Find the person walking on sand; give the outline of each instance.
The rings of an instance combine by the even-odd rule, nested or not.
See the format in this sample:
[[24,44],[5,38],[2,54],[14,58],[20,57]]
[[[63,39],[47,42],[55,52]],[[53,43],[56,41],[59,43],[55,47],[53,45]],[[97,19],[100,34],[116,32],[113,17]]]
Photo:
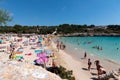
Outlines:
[[84,59],[86,59],[87,55],[86,51],[84,54]]
[[56,46],[59,52],[60,46],[60,42],[58,41]]
[[92,64],[92,63],[90,59],[88,59],[88,68],[89,72]]
[[13,59],[15,47],[14,49],[13,47],[9,56],[9,59]]
[[[100,65],[100,61],[98,60],[97,59],[94,63],[96,64],[96,66],[98,77],[99,79],[99,77],[102,73],[102,72],[101,68],[104,68]],[[107,73],[105,71],[103,73]]]
[[98,65],[100,65],[100,61],[99,60],[95,60],[94,63],[96,65],[96,69],[98,69]]

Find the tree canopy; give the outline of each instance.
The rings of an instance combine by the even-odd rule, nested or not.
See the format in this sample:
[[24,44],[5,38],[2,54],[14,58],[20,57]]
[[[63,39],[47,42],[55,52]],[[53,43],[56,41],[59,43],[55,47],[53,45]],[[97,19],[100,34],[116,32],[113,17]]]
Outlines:
[[0,10],[0,25],[6,25],[7,23],[8,22],[12,20],[12,17],[11,17],[9,12],[5,10],[1,9]]

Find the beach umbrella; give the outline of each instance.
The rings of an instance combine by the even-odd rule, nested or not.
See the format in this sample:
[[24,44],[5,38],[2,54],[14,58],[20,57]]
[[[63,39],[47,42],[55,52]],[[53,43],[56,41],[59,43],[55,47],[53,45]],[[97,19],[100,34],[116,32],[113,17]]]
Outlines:
[[48,62],[48,58],[46,57],[45,57],[41,59],[44,61],[42,62],[47,63]]
[[37,57],[43,57],[41,53],[39,53],[38,52]]
[[44,57],[48,57],[47,56],[46,52],[42,52],[42,56]]
[[38,64],[43,63],[43,61],[40,57],[39,59],[36,59],[36,61]]
[[37,54],[37,57],[39,57],[38,61],[40,62],[40,60],[43,64],[44,63],[48,62],[47,54],[44,52]]
[[35,61],[37,62],[35,63],[39,64],[43,64],[45,69],[46,67],[46,63],[48,62],[48,58],[46,57],[41,57]]
[[38,59],[35,61],[38,63],[47,63],[48,62],[48,58],[43,57]]

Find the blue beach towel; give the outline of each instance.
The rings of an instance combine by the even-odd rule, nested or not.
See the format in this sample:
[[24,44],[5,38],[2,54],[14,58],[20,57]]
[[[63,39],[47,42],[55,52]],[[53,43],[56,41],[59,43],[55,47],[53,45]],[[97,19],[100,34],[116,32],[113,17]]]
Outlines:
[[37,54],[42,52],[44,50],[40,49],[39,50],[35,50],[36,55]]

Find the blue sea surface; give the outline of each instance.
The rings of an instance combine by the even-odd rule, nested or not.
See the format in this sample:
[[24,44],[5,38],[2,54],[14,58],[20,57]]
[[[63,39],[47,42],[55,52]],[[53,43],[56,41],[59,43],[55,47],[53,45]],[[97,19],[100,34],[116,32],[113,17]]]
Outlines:
[[[61,37],[60,40],[64,42],[62,43],[69,44],[70,44],[76,48],[81,48],[86,51],[93,54],[94,55],[95,55],[102,58],[111,60],[116,62],[120,62],[120,37]],[[79,53],[78,54],[79,56]]]

